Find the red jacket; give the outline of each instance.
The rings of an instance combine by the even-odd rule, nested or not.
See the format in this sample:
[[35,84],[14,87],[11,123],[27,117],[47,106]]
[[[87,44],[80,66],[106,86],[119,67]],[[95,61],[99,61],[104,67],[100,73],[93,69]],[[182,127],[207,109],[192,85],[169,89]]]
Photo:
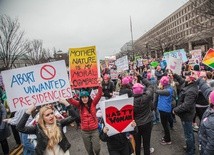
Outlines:
[[69,102],[70,103],[77,107],[80,111],[81,125],[81,129],[85,131],[89,131],[94,130],[98,128],[98,121],[96,115],[96,106],[98,103],[102,95],[102,88],[100,85],[98,88],[98,94],[97,92],[96,96],[92,102],[90,109],[90,114],[87,108],[85,106],[81,107],[80,106],[80,102],[76,100],[75,100],[72,98],[68,100]]

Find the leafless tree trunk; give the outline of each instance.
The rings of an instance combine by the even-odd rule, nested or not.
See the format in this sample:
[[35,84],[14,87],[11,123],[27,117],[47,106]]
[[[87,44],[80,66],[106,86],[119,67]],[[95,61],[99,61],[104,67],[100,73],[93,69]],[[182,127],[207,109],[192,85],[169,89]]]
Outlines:
[[20,24],[18,20],[19,19],[14,19],[14,20],[9,17],[5,15],[0,15],[0,58],[3,62],[4,66],[3,67],[8,69],[13,67],[12,66],[14,65],[14,62],[25,54],[27,53],[28,44],[27,40],[24,39],[24,31],[21,31],[20,28]]

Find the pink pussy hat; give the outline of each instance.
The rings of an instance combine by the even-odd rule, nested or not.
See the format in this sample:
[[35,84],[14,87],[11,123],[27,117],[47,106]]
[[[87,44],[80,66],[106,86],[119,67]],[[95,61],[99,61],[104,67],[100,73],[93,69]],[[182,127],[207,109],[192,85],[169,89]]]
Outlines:
[[144,90],[144,86],[143,85],[139,83],[135,83],[132,88],[133,90],[133,94],[142,94]]
[[163,76],[160,80],[161,85],[165,86],[169,84],[169,77],[167,76]]
[[214,106],[214,89],[210,94],[209,96],[211,104],[213,104]]
[[122,85],[126,85],[129,84],[129,77],[124,77],[122,80]]

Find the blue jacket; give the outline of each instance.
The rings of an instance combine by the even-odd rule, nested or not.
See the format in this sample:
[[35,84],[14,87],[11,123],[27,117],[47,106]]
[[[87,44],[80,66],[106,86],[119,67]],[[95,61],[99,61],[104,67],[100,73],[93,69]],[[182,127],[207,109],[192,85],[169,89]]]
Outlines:
[[166,87],[166,88],[162,90],[158,90],[155,92],[159,95],[158,98],[158,105],[157,107],[159,111],[167,112],[171,112],[172,108],[172,102],[173,88],[170,86]]

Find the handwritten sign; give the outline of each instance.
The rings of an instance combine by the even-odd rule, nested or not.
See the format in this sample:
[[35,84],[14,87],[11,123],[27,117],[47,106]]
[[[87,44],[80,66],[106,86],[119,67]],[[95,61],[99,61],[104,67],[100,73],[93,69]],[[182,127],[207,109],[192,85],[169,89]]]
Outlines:
[[110,136],[115,134],[124,132],[133,131],[134,128],[131,126],[131,122],[134,120],[133,113],[133,98],[115,98],[111,100],[102,101],[105,103],[101,104],[101,109],[106,127],[110,128],[107,134]]
[[181,74],[182,62],[182,61],[183,60],[172,57],[169,57],[169,59],[168,63],[167,68],[173,71],[173,73],[175,73],[179,75]]
[[202,55],[201,52],[202,54],[201,49],[197,49],[199,50],[194,50],[190,51],[190,53],[192,57],[192,59],[198,60],[200,63],[202,59]]
[[169,52],[165,52],[163,57],[164,59],[164,61],[165,59],[168,65],[168,61],[170,57],[172,57],[177,58],[182,60],[182,64],[183,63],[188,61],[185,50],[183,49],[178,49],[180,50],[176,50]]
[[112,80],[118,79],[118,74],[117,70],[111,69],[110,71],[110,75]]
[[129,68],[129,64],[128,57],[126,56],[124,56],[120,58],[115,61],[115,64],[117,67],[118,72],[128,70]]
[[11,111],[15,111],[19,110],[23,108],[27,108],[33,104],[37,106],[57,101],[61,98],[71,98],[72,96],[70,85],[68,79],[68,75],[66,70],[65,61],[64,60],[60,61],[42,64],[21,68],[14,69],[10,70],[2,71],[3,81],[6,89],[7,99],[9,106]]
[[70,80],[71,80],[73,84],[73,88],[77,88],[92,87],[98,86],[97,77],[98,79],[98,63],[97,58],[96,47],[94,46],[89,46],[91,47],[74,48],[70,48],[69,51],[69,58],[70,76]]

